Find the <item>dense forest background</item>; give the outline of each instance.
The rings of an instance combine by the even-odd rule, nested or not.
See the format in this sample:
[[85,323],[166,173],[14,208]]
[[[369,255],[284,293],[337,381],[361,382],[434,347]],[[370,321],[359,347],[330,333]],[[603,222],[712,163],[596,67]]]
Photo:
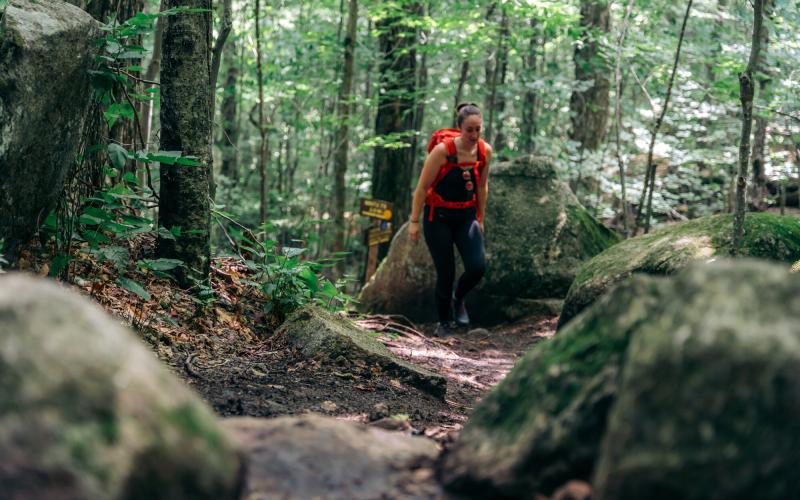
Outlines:
[[[478,102],[484,110],[485,138],[494,145],[498,159],[533,153],[552,157],[584,205],[609,224],[623,231],[620,214],[623,184],[630,214],[638,209],[651,137],[671,86],[671,98],[654,144],[655,184],[653,207],[654,224],[731,210],[741,119],[738,73],[744,70],[750,53],[753,18],[752,4],[742,1],[694,1],[684,33],[680,32],[687,5],[671,2],[368,2],[272,3],[261,6],[265,158],[261,166],[257,113],[259,90],[253,4],[234,3],[232,30],[217,87],[218,112],[215,121],[215,164],[221,165],[217,201],[252,227],[259,223],[259,170],[266,170],[266,220],[282,229],[284,237],[307,240],[317,255],[334,246],[337,228],[344,231],[343,250],[349,251],[347,272],[357,278],[365,261],[363,232],[370,221],[358,216],[358,198],[374,196],[396,202],[396,224],[407,218],[411,189],[421,166],[430,132],[452,124],[454,105],[463,100]],[[766,2],[756,101],[750,203],[759,210],[781,203],[775,188],[787,180],[796,191],[800,123],[798,70],[797,3]],[[355,42],[352,71],[346,62],[349,37]],[[669,82],[681,35],[683,45],[673,82]],[[348,10],[356,22],[348,30]],[[387,175],[396,183],[381,185]],[[620,163],[624,171],[624,185],[620,180]]]
[[[661,2],[657,0],[554,2],[542,0],[519,2],[400,1],[240,2],[122,0],[80,3],[96,18],[107,21],[99,69],[92,71],[97,103],[66,198],[44,225],[59,237],[51,274],[67,272],[74,239],[102,259],[124,263],[129,256],[112,242],[149,230],[156,233],[159,259],[139,262],[141,268],[163,273],[182,262],[188,270],[182,280],[204,278],[210,255],[235,255],[258,267],[258,257],[276,253],[296,268],[286,279],[340,303],[349,300],[338,291],[356,292],[365,275],[367,218],[358,215],[360,198],[372,197],[392,202],[394,231],[408,218],[411,194],[431,131],[453,125],[455,103],[472,100],[483,108],[486,140],[494,146],[496,161],[532,154],[550,157],[582,203],[604,223],[626,237],[663,223],[733,210],[742,130],[739,76],[752,65],[754,87],[752,150],[748,163],[748,210],[765,210],[797,205],[800,164],[800,74],[795,63],[800,56],[800,4],[790,0]],[[754,7],[763,12],[760,36],[753,36]],[[191,48],[179,41],[186,35],[195,40]],[[120,221],[119,209],[131,215]]]

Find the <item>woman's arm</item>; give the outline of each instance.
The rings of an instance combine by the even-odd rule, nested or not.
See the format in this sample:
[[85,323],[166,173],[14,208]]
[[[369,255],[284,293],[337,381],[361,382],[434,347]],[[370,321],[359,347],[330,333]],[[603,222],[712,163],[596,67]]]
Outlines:
[[485,213],[488,197],[488,187],[489,167],[492,154],[492,149],[490,145],[486,143],[486,160],[485,165],[480,172],[480,182],[477,189],[478,198],[479,212],[481,215],[480,226],[483,231],[483,216]]
[[415,190],[413,196],[411,211],[409,233],[410,238],[416,242],[419,238],[419,225],[423,210],[424,204],[428,189],[437,177],[439,170],[446,160],[446,150],[444,144],[439,144],[430,152],[426,159]]

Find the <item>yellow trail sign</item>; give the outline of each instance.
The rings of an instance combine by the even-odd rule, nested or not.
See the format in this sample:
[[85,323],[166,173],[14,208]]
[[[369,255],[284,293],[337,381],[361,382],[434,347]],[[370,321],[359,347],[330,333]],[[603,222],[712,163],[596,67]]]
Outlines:
[[392,220],[392,203],[386,201],[374,199],[369,199],[361,198],[360,215],[375,218],[382,220]]
[[372,246],[391,241],[392,231],[391,224],[387,228],[383,229],[379,227],[373,227],[368,230],[368,246]]

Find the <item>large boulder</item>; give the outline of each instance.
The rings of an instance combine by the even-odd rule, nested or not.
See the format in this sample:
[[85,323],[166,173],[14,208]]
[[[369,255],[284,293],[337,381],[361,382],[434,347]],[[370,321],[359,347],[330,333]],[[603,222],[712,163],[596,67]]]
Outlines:
[[31,237],[54,204],[62,190],[66,176],[76,157],[85,119],[91,99],[89,75],[97,51],[96,40],[100,35],[99,26],[87,12],[60,0],[10,0],[0,15],[0,239],[5,239],[8,256],[14,256],[17,245]]
[[209,408],[155,358],[133,334],[105,314],[97,305],[53,283],[17,274],[0,276],[0,456],[4,457],[0,469],[2,498],[105,499],[237,499],[242,480],[241,457]]
[[322,416],[309,415],[298,417],[284,417],[273,419],[259,419],[247,417],[227,419],[223,424],[233,432],[248,457],[247,476],[244,498],[253,499],[279,498],[284,500],[317,498],[350,500],[387,498],[398,499],[442,498],[442,491],[434,479],[432,466],[438,454],[437,446],[430,440]]
[[[616,284],[635,273],[644,273],[654,275],[670,275],[694,261],[708,262],[729,255],[732,226],[732,215],[725,214],[700,218],[669,226],[649,234],[629,239],[614,246],[598,255],[582,265],[567,294],[559,321],[559,328],[565,324]],[[784,262],[794,262],[800,259],[800,219],[792,216],[784,216],[768,213],[749,213],[745,220],[745,234],[741,250],[741,255]]]
[[555,337],[539,344],[527,353],[475,409],[455,445],[445,457],[442,478],[451,489],[486,497],[529,498],[532,492],[550,492],[569,480],[577,478],[589,480],[606,424],[606,414],[616,395],[625,352],[633,332],[647,321],[650,309],[661,299],[652,278],[639,277],[626,283]]
[[747,259],[694,265],[670,278],[635,276],[610,292],[577,317],[552,339],[537,345],[477,407],[451,452],[444,458],[442,476],[450,488],[487,497],[529,497],[532,490],[550,494],[555,487],[571,479],[592,480],[599,499],[797,498],[800,493],[794,474],[800,451],[796,422],[800,419],[800,358],[800,279],[781,266]]
[[392,354],[386,346],[346,318],[335,316],[316,306],[306,306],[294,312],[280,327],[276,335],[285,338],[289,344],[298,349],[305,358],[319,360],[325,362],[333,362],[342,357],[352,362],[357,360],[371,367],[379,369],[396,377],[408,385],[413,386],[443,399],[446,392],[447,382],[443,376],[414,365]]
[[800,278],[788,275],[785,267],[749,262],[729,262],[683,274],[672,283],[666,299],[631,341],[616,403],[611,411],[594,482],[598,499],[718,499],[745,498],[776,499],[800,498],[800,485],[795,478],[800,460],[800,322]]
[[[566,293],[580,264],[618,241],[616,234],[601,225],[581,206],[567,185],[559,180],[552,164],[543,158],[527,157],[491,166],[490,195],[485,218],[486,236],[487,272],[479,286],[467,299],[472,319],[488,321],[508,319],[532,312],[549,312]],[[435,319],[434,293],[435,270],[424,240],[416,244],[409,241],[404,225],[394,237],[388,255],[358,297],[364,311],[404,314],[418,322]]]

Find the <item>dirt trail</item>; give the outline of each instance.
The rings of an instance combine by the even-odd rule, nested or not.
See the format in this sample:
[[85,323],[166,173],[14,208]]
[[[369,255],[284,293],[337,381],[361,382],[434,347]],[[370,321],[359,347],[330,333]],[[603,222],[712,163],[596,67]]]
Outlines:
[[463,330],[446,339],[432,338],[433,325],[420,325],[418,332],[405,329],[401,334],[385,331],[377,337],[397,355],[445,376],[448,382],[447,396],[442,400],[403,384],[376,368],[352,363],[340,359],[338,364],[325,364],[304,358],[290,348],[275,341],[254,341],[235,336],[206,335],[195,338],[190,342],[165,344],[153,339],[160,357],[166,361],[222,415],[277,416],[315,412],[362,422],[381,420],[376,425],[423,434],[440,442],[452,441],[480,396],[505,376],[519,356],[540,340],[553,334],[557,318],[539,316],[487,329]]

